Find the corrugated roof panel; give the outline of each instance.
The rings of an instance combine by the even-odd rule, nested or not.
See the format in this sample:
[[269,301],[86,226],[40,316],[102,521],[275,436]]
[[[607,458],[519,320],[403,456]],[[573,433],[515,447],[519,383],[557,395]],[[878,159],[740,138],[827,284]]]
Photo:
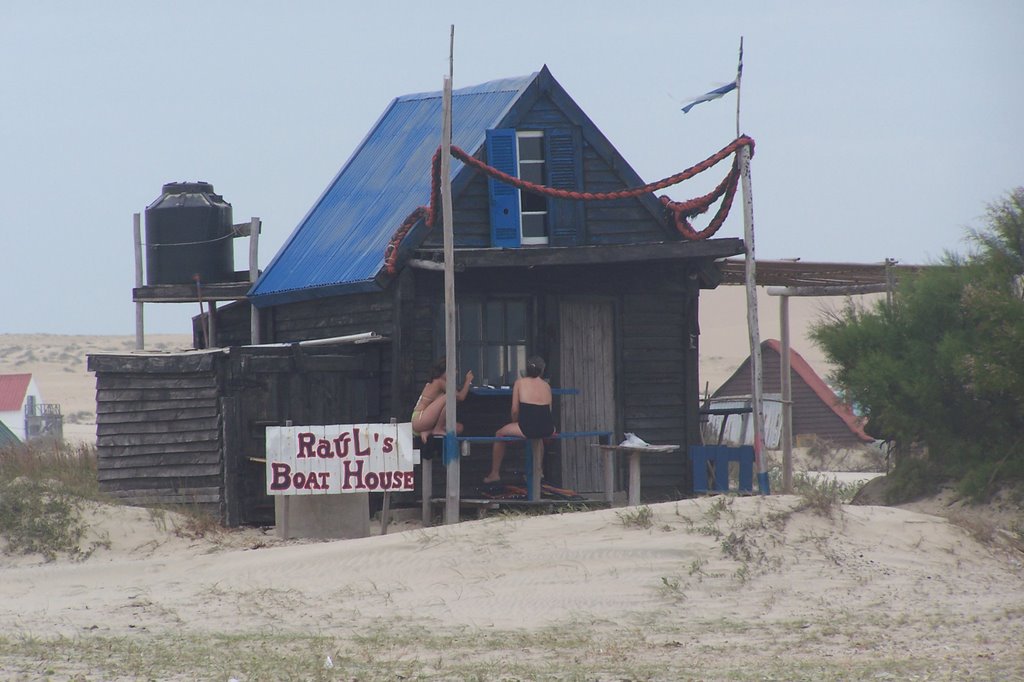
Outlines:
[[[440,142],[441,92],[406,95],[394,100],[264,272],[249,294],[258,306],[333,294],[369,286],[383,266],[384,251],[391,237],[410,212],[429,201],[431,159]],[[453,143],[471,152],[482,146],[486,129],[495,126],[537,74],[524,77],[500,80],[457,90],[453,94]],[[452,160],[453,178],[462,168],[462,163]]]

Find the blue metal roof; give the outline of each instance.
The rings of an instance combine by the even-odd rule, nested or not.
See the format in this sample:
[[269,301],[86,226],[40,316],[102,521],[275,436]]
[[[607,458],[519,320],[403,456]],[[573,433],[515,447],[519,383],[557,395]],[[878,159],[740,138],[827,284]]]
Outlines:
[[[378,288],[375,279],[384,266],[385,248],[397,228],[416,207],[429,203],[431,159],[441,140],[441,92],[406,95],[395,99],[295,230],[249,292],[250,300],[259,307]],[[452,112],[453,124],[452,143],[473,154],[484,142],[486,129],[496,127],[538,73],[527,76],[498,80],[453,91]],[[451,167],[453,179],[464,166],[453,158]]]

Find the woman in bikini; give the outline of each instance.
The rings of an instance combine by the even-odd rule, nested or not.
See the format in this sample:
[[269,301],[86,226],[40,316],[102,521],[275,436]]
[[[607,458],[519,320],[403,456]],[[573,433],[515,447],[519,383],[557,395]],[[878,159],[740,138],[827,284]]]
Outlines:
[[[552,394],[550,386],[542,377],[545,367],[545,361],[538,356],[532,356],[527,360],[525,377],[517,379],[513,387],[511,416],[512,421],[497,431],[495,435],[499,437],[517,437],[530,439],[537,457],[543,458],[543,438],[551,435],[555,430],[551,409],[552,401]],[[493,446],[491,471],[484,479],[484,483],[494,483],[500,481],[500,469],[505,453],[506,442],[497,440]]]
[[[446,390],[446,360],[442,358],[431,367],[431,379],[424,387],[414,407],[411,420],[413,432],[419,434],[422,443],[426,443],[431,435],[441,435],[445,434],[446,420],[445,398]],[[471,370],[466,372],[464,384],[456,394],[457,400],[461,401],[465,399],[470,389],[474,375]],[[462,424],[456,423],[456,433],[462,433]]]

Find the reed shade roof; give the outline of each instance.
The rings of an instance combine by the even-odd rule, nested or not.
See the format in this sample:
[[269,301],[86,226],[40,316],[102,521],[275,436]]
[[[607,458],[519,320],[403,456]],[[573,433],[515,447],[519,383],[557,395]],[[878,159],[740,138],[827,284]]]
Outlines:
[[[838,286],[880,284],[886,284],[886,263],[863,264],[859,263],[833,263],[771,260],[757,260],[756,265],[756,284],[763,286],[797,287],[806,286]],[[718,263],[723,276],[721,284],[728,285],[741,285],[745,283],[744,274],[744,261],[737,259],[727,259]],[[902,274],[918,272],[924,266],[889,264],[889,268],[894,274],[897,282]]]

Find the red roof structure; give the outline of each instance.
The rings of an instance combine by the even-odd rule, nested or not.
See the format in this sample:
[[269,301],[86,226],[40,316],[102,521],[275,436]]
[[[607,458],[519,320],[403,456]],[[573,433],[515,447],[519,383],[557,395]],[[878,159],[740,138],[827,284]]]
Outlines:
[[[869,443],[875,440],[864,432],[864,419],[855,415],[849,405],[843,402],[798,352],[790,348],[790,356],[794,435],[814,435],[841,444]],[[774,339],[762,341],[763,393],[781,393],[781,343]],[[751,394],[750,361],[749,356],[733,374],[715,393],[714,397]]]
[[23,373],[17,374],[0,375],[0,412],[12,412],[21,410],[33,375],[29,373]]

